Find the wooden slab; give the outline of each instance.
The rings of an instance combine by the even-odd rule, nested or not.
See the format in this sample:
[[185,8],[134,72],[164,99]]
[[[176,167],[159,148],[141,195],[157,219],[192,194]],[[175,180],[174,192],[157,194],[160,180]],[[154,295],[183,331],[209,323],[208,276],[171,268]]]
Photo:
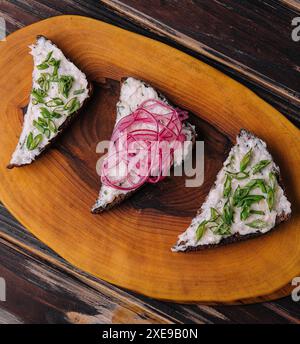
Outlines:
[[[298,168],[300,147],[299,131],[279,113],[246,88],[205,64],[163,44],[92,19],[75,16],[64,16],[49,19],[30,26],[9,36],[6,42],[0,42],[0,67],[2,71],[0,82],[0,144],[2,151],[0,158],[0,197],[13,214],[35,235],[62,256],[76,266],[96,276],[118,285],[156,298],[178,301],[231,302],[267,295],[287,284],[300,272],[300,221],[298,212],[300,197],[299,183],[300,173]],[[100,140],[109,138],[114,120],[113,108],[118,95],[118,83],[114,81],[103,83],[106,78],[117,80],[126,75],[132,75],[146,80],[162,91],[175,103],[191,111],[200,138],[205,140],[205,184],[200,188],[185,188],[183,178],[171,178],[158,185],[147,186],[122,206],[110,212],[96,216],[88,213],[97,195],[100,183],[95,168],[99,156],[96,152],[96,145]],[[187,254],[174,254],[169,251],[178,235],[189,223],[196,210],[204,199],[225,157],[226,151],[241,127],[251,130],[269,143],[270,149],[281,167],[294,212],[292,220],[270,235],[247,242],[203,252]],[[33,42],[37,34],[43,34],[59,45],[63,50],[96,84],[96,93],[85,112],[52,150],[31,166],[9,171],[5,167],[16,144],[22,123],[22,108],[26,105],[31,86],[32,61],[27,46]]]

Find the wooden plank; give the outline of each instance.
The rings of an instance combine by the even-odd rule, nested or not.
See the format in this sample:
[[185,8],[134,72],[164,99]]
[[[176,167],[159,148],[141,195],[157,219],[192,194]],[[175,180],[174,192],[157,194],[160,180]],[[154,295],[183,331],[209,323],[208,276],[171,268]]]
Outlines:
[[[85,288],[88,290],[92,289],[106,299],[110,300],[119,306],[126,303],[126,309],[133,309],[139,314],[150,314],[152,319],[158,317],[161,322],[168,321],[184,323],[227,323],[231,322],[240,323],[258,322],[281,323],[296,323],[300,317],[299,305],[288,298],[272,302],[254,305],[230,306],[212,306],[196,304],[190,305],[167,303],[151,299],[129,292],[120,289],[76,269],[36,239],[9,214],[3,205],[0,209],[0,254],[2,245],[10,248],[9,252],[13,255],[15,250],[17,255],[22,254],[22,259],[14,257],[8,258],[11,262],[9,270],[17,279],[20,270],[25,271],[24,280],[32,280],[31,274],[35,274],[36,283],[40,283],[35,273],[41,265],[46,276],[48,270],[53,271],[52,278],[57,273],[67,277],[70,284],[81,285],[81,293],[85,294]],[[22,309],[18,311],[14,305],[3,303],[7,312],[16,317],[21,321],[27,322]],[[12,299],[21,297],[23,288],[20,282],[12,282],[16,287],[12,293]],[[24,261],[24,256],[30,263],[33,268],[29,271],[19,267],[16,261]],[[35,303],[35,308],[31,308],[33,318],[40,307],[39,302],[43,303],[43,298],[39,298]],[[8,279],[2,264],[0,268],[0,276]],[[43,319],[38,316],[35,321],[48,323],[48,319]],[[7,249],[2,256],[6,257],[8,253]],[[49,312],[53,311],[51,306]],[[60,277],[62,282],[64,277]],[[81,314],[85,314],[82,309]]]
[[157,0],[149,2],[138,0],[100,0],[116,13],[131,19],[134,22],[199,54],[220,69],[244,81],[264,98],[276,106],[298,124],[300,117],[294,109],[288,109],[291,105],[300,110],[299,73],[299,60],[300,52],[299,45],[291,40],[291,20],[299,14],[299,5],[293,2],[264,1],[235,1],[231,0],[194,1],[184,0],[179,2],[171,1],[161,2]]
[[[71,276],[75,281],[79,281],[99,292],[107,298],[115,300],[116,304],[122,302],[128,304],[127,308],[134,308],[142,314],[152,313],[161,319],[161,323],[170,321],[178,323],[185,323],[189,322],[202,323],[209,323],[213,321],[211,318],[221,319],[227,317],[219,313],[213,311],[213,308],[204,306],[204,314],[207,313],[207,317],[197,311],[196,306],[191,320],[191,314],[190,306],[183,305],[182,310],[179,304],[166,303],[158,301],[130,292],[125,291],[110,284],[100,280],[74,267],[63,259],[33,236],[20,224],[9,213],[2,204],[0,207],[0,238],[3,238],[2,245],[4,242],[8,246],[19,252],[23,252],[28,256],[34,257],[35,261],[40,262],[46,266],[46,263],[51,269],[54,267],[64,272],[67,276]],[[0,276],[6,277],[2,272],[0,267]],[[9,305],[8,310],[13,311]],[[31,279],[27,275],[25,279]],[[10,259],[15,261],[15,258]]]
[[20,320],[14,315],[2,308],[0,310],[0,324],[22,324],[22,321]]
[[287,6],[289,6],[297,11],[300,11],[300,5],[299,0],[281,0],[281,2]]
[[[196,2],[186,1],[174,2],[170,1],[162,2],[152,0],[151,4],[138,0],[101,0],[107,5],[142,25],[185,46],[225,65],[252,79],[266,88],[270,89],[284,97],[299,103],[298,77],[294,74],[297,67],[292,59],[299,55],[299,49],[289,36],[291,32],[289,26],[293,17],[299,14],[295,11],[299,6],[291,9],[273,1],[243,1],[202,1]],[[263,42],[265,52],[260,56],[255,56],[252,49],[261,50]],[[275,43],[279,43],[277,48],[281,54],[280,56],[272,56],[276,49],[271,45]],[[254,32],[264,31],[262,43]],[[274,70],[277,64],[288,73],[283,75],[281,70]],[[267,25],[266,21],[276,23],[276,27]],[[274,37],[274,29],[278,35]]]
[[27,323],[130,323],[172,323],[171,318],[153,311],[148,307],[140,302],[136,302],[134,297],[129,295],[122,295],[121,291],[117,294],[111,289],[105,287],[105,292],[89,287],[81,281],[71,276],[65,271],[61,270],[57,265],[53,266],[44,262],[41,257],[37,257],[10,243],[0,238],[0,253],[1,257],[0,274],[6,281],[6,301],[0,304],[7,312],[0,314],[0,322],[9,323],[19,321]]

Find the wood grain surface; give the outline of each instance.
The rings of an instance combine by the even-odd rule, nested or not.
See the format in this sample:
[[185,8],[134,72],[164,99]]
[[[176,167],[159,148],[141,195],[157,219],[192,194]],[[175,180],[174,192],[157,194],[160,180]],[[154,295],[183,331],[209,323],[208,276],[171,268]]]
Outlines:
[[201,58],[220,67],[231,75],[248,83],[265,99],[275,105],[293,121],[299,124],[300,95],[299,86],[299,44],[291,39],[291,33],[293,29],[292,20],[299,15],[300,5],[299,1],[226,0],[222,1],[215,0],[209,1],[203,0],[193,1],[187,0],[179,1],[165,0],[167,1],[153,0],[149,7],[149,2],[141,0],[102,0],[106,5],[117,13],[131,19],[136,23],[193,51],[200,54]]
[[[233,306],[229,307],[225,306],[182,305],[162,302],[136,295],[133,303],[131,299],[131,293],[123,292],[119,289],[100,280],[91,277],[67,263],[39,241],[32,236],[2,207],[0,211],[0,220],[1,226],[0,233],[9,243],[11,250],[6,251],[7,259],[11,259],[10,270],[4,270],[2,264],[0,275],[6,277],[9,271],[17,279],[16,269],[18,265],[16,250],[19,246],[24,247],[25,252],[34,255],[38,266],[43,261],[45,265],[52,267],[59,263],[65,274],[71,274],[71,282],[76,284],[77,278],[83,279],[82,290],[86,290],[92,281],[96,290],[100,290],[98,296],[100,304],[103,296],[111,297],[110,290],[114,290],[117,304],[122,299],[126,298],[129,304],[139,304],[148,307],[155,313],[165,317],[167,322],[169,317],[175,322],[218,323],[236,322],[245,323],[253,322],[276,323],[298,322],[300,317],[299,306],[288,297],[277,301],[253,305]],[[208,59],[168,38],[163,32],[159,36],[154,33],[152,29],[146,29],[129,20],[130,17],[123,18],[93,0],[83,1],[4,1],[0,0],[0,16],[5,18],[8,33],[12,32],[23,26],[54,15],[65,14],[78,14],[91,16],[162,41],[181,49],[198,58],[204,60],[245,83],[243,77],[212,59]],[[36,302],[25,309],[19,306],[28,299],[32,298],[33,293],[27,294],[25,298],[19,298],[19,303],[1,303],[0,322],[7,322],[23,321],[30,322],[50,322],[49,319],[56,319],[58,306],[54,304],[55,298],[55,293],[49,285],[41,283],[41,279],[33,280],[32,275],[33,271],[26,269],[23,276],[31,288],[38,284],[43,288],[44,292],[52,296],[48,298],[47,319],[39,310],[43,308],[43,302],[40,298],[36,298]],[[278,98],[271,92],[248,81],[246,84],[285,114],[291,118],[297,115],[297,110],[283,98]],[[226,31],[227,22],[219,20],[220,32],[227,32],[226,42],[233,45],[231,50],[234,50],[235,33],[241,24],[238,20],[232,24],[233,30]],[[180,6],[183,2],[164,2],[164,7],[161,12],[172,12],[174,18],[177,13],[176,6]],[[249,15],[256,16],[260,12],[250,6],[247,11],[240,7],[239,15],[247,21]],[[15,287],[11,293],[11,298],[18,298],[22,293],[22,284],[19,279],[19,283],[12,281]],[[255,38],[257,45],[263,40],[262,44],[268,45],[268,41],[262,39],[263,35],[257,34]],[[284,16],[289,9],[286,5],[278,8],[278,14]],[[240,50],[240,57],[245,58],[245,64],[249,64],[249,55]],[[253,20],[252,24],[256,26],[256,32],[260,31],[260,21]],[[215,41],[213,36],[208,33],[206,36],[212,38],[208,45],[213,47]],[[251,59],[255,60],[259,58],[254,48]],[[155,6],[150,2],[148,8],[154,12]],[[279,47],[281,42],[277,33]],[[272,59],[276,59],[278,55],[274,54]],[[212,2],[206,2],[206,8]],[[77,277],[72,274],[75,269]],[[272,26],[268,30],[272,33]],[[75,308],[80,311],[81,306]],[[267,4],[268,0],[261,3]],[[298,6],[294,6],[295,12]],[[222,4],[224,0],[217,3]],[[253,43],[248,45],[253,47]]]
[[[213,250],[187,254],[175,254],[170,252],[170,248],[178,235],[189,223],[198,206],[203,202],[225,157],[230,144],[241,128],[247,128],[268,142],[272,152],[283,169],[288,193],[293,204],[298,207],[300,196],[297,192],[298,169],[300,144],[298,130],[278,112],[241,85],[205,64],[165,45],[91,19],[77,16],[66,16],[49,19],[30,26],[11,35],[1,46],[0,68],[9,70],[0,80],[1,118],[4,123],[0,130],[0,145],[6,149],[2,151],[0,173],[1,177],[0,196],[4,203],[22,223],[39,238],[74,265],[98,277],[118,285],[152,297],[176,301],[231,302],[267,295],[286,285],[300,270],[300,253],[299,215],[295,210],[291,220],[274,233],[258,239]],[[185,188],[185,177],[169,179],[159,184],[143,190],[129,202],[109,212],[94,216],[89,213],[89,209],[98,192],[99,178],[95,172],[98,157],[95,153],[97,143],[109,138],[115,119],[113,115],[118,92],[113,83],[107,83],[96,91],[90,105],[54,148],[33,165],[9,172],[5,167],[15,144],[22,122],[22,110],[30,92],[32,63],[27,47],[39,33],[48,37],[60,47],[87,75],[96,85],[105,78],[119,80],[126,75],[132,75],[145,80],[156,86],[175,103],[193,113],[198,135],[205,143],[206,169],[204,186],[200,188]],[[280,266],[274,269],[278,259],[282,262]],[[290,150],[286,153],[285,146],[291,146]],[[97,40],[101,35],[101,46]],[[278,252],[276,259],[273,252]]]
[[[299,323],[299,305],[291,301],[290,297],[272,302],[265,302],[261,297],[260,304],[252,305],[223,306],[219,305],[212,306],[196,304],[192,305],[162,302],[125,291],[89,275],[69,264],[34,237],[20,224],[12,217],[4,207],[0,205],[0,234],[1,238],[0,249],[4,259],[0,266],[0,274],[7,282],[7,288],[8,294],[6,302],[1,302],[0,317],[0,323],[90,323],[91,318],[95,323],[127,323],[132,322],[132,318],[115,316],[114,310],[124,309],[121,314],[136,313],[135,322],[144,322],[146,317],[151,324],[154,319],[158,319],[160,323],[194,323],[198,324],[213,323]],[[107,319],[99,318],[99,308],[109,302],[111,307],[106,310]],[[94,291],[97,298],[96,302],[86,297]],[[68,318],[67,313],[77,313],[77,317]],[[38,273],[41,269],[46,273],[47,278]],[[76,302],[72,304],[69,300],[71,295]],[[28,292],[24,293],[24,283],[27,287]],[[65,278],[68,282],[68,290],[66,289]],[[60,298],[56,297],[60,290]],[[79,287],[80,293],[75,292]],[[64,301],[64,308],[60,305]],[[43,293],[43,297],[39,296]]]

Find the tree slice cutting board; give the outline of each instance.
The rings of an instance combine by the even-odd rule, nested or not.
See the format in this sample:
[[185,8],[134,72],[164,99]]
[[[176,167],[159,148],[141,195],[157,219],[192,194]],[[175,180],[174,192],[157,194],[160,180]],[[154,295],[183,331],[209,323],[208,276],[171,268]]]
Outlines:
[[[9,36],[5,42],[0,42],[0,198],[8,208],[30,231],[64,258],[76,266],[100,278],[120,286],[156,298],[175,301],[228,302],[256,298],[270,294],[290,283],[291,279],[300,274],[300,220],[299,216],[300,190],[299,184],[300,176],[299,162],[300,149],[299,130],[273,108],[243,86],[209,66],[166,45],[95,20],[76,16],[59,16],[27,27]],[[202,187],[186,189],[184,176],[169,178],[156,185],[148,185],[120,207],[100,215],[91,215],[90,209],[98,195],[100,180],[95,169],[100,156],[96,151],[97,143],[104,139],[109,139],[115,118],[115,105],[119,92],[119,79],[130,75],[146,80],[166,94],[172,102],[190,111],[200,139],[205,141],[205,180]],[[169,251],[179,235],[189,224],[197,209],[204,200],[226,155],[240,128],[247,128],[265,140],[281,168],[288,196],[293,205],[293,218],[268,235],[249,241],[196,253],[178,254]],[[95,94],[84,112],[53,148],[32,165],[12,170],[6,169],[21,130],[24,108],[28,102],[33,64],[28,48],[38,34],[45,35],[59,46],[69,58],[79,66],[95,84]]]

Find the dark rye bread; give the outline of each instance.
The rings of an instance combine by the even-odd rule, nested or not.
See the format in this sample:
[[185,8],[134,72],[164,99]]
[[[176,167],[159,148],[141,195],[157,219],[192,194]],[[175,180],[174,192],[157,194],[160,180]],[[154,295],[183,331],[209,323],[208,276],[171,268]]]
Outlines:
[[[267,235],[274,231],[280,223],[288,221],[291,217],[291,213],[285,214],[287,213],[283,213],[276,216],[276,220],[275,225],[272,229],[265,233],[259,231],[252,233],[244,235],[237,233],[231,236],[225,237],[218,243],[216,244],[199,245],[194,247],[190,246],[184,251],[176,251],[184,253],[199,251],[222,246],[247,240],[256,238],[260,236]],[[286,195],[285,187],[282,180],[279,167],[273,172],[276,176],[278,184],[283,190],[285,197]],[[245,129],[241,129],[239,135],[239,136],[243,134],[248,136],[249,139],[254,137],[257,138],[254,134],[249,131]],[[175,245],[178,246],[185,243],[183,240]],[[201,209],[198,209],[197,215],[201,213]],[[274,161],[273,157],[271,156],[273,161]]]
[[97,214],[101,213],[106,210],[108,210],[121,203],[132,196],[135,193],[143,187],[141,187],[137,189],[132,191],[125,194],[121,194],[116,197],[112,202],[103,207],[92,208],[91,213],[93,214]]
[[[110,209],[118,205],[124,201],[129,198],[135,193],[141,189],[144,185],[134,190],[127,193],[118,195],[112,202],[103,206],[96,207],[97,203],[97,201],[94,207],[92,208],[91,213],[96,214],[102,213],[102,212]],[[155,88],[158,94],[161,101],[165,101],[166,102],[170,105],[174,107],[175,107],[160,91]],[[192,137],[193,145],[194,145],[196,138],[196,133],[194,129],[189,123],[185,121],[186,124],[190,126],[192,132],[193,138]],[[122,77],[120,83],[121,87],[128,77]],[[146,87],[151,87],[146,82],[142,81]]]
[[[67,118],[61,125],[58,129],[56,136],[55,136],[50,140],[49,140],[48,144],[41,149],[40,150],[38,154],[30,163],[23,164],[17,165],[19,164],[8,164],[6,168],[11,169],[15,167],[20,167],[31,164],[39,158],[56,140],[60,138],[62,134],[71,124],[74,120],[82,111],[86,106],[86,105],[92,96],[93,92],[93,85],[88,79],[88,96],[84,101],[80,109],[73,113],[69,116]],[[42,37],[49,41],[55,46],[59,49],[60,48],[49,39],[45,36],[41,35],[39,35],[35,37],[37,40]],[[71,60],[67,58],[68,61],[72,62]]]
[[186,253],[189,252],[201,251],[203,250],[222,246],[247,240],[256,238],[260,236],[265,236],[269,234],[274,231],[274,229],[278,228],[278,225],[283,222],[288,221],[291,216],[291,214],[287,214],[276,218],[276,225],[269,231],[265,233],[257,232],[244,235],[240,235],[238,232],[233,235],[223,239],[217,244],[200,245],[195,247],[189,247],[184,251],[177,251],[180,252]]

